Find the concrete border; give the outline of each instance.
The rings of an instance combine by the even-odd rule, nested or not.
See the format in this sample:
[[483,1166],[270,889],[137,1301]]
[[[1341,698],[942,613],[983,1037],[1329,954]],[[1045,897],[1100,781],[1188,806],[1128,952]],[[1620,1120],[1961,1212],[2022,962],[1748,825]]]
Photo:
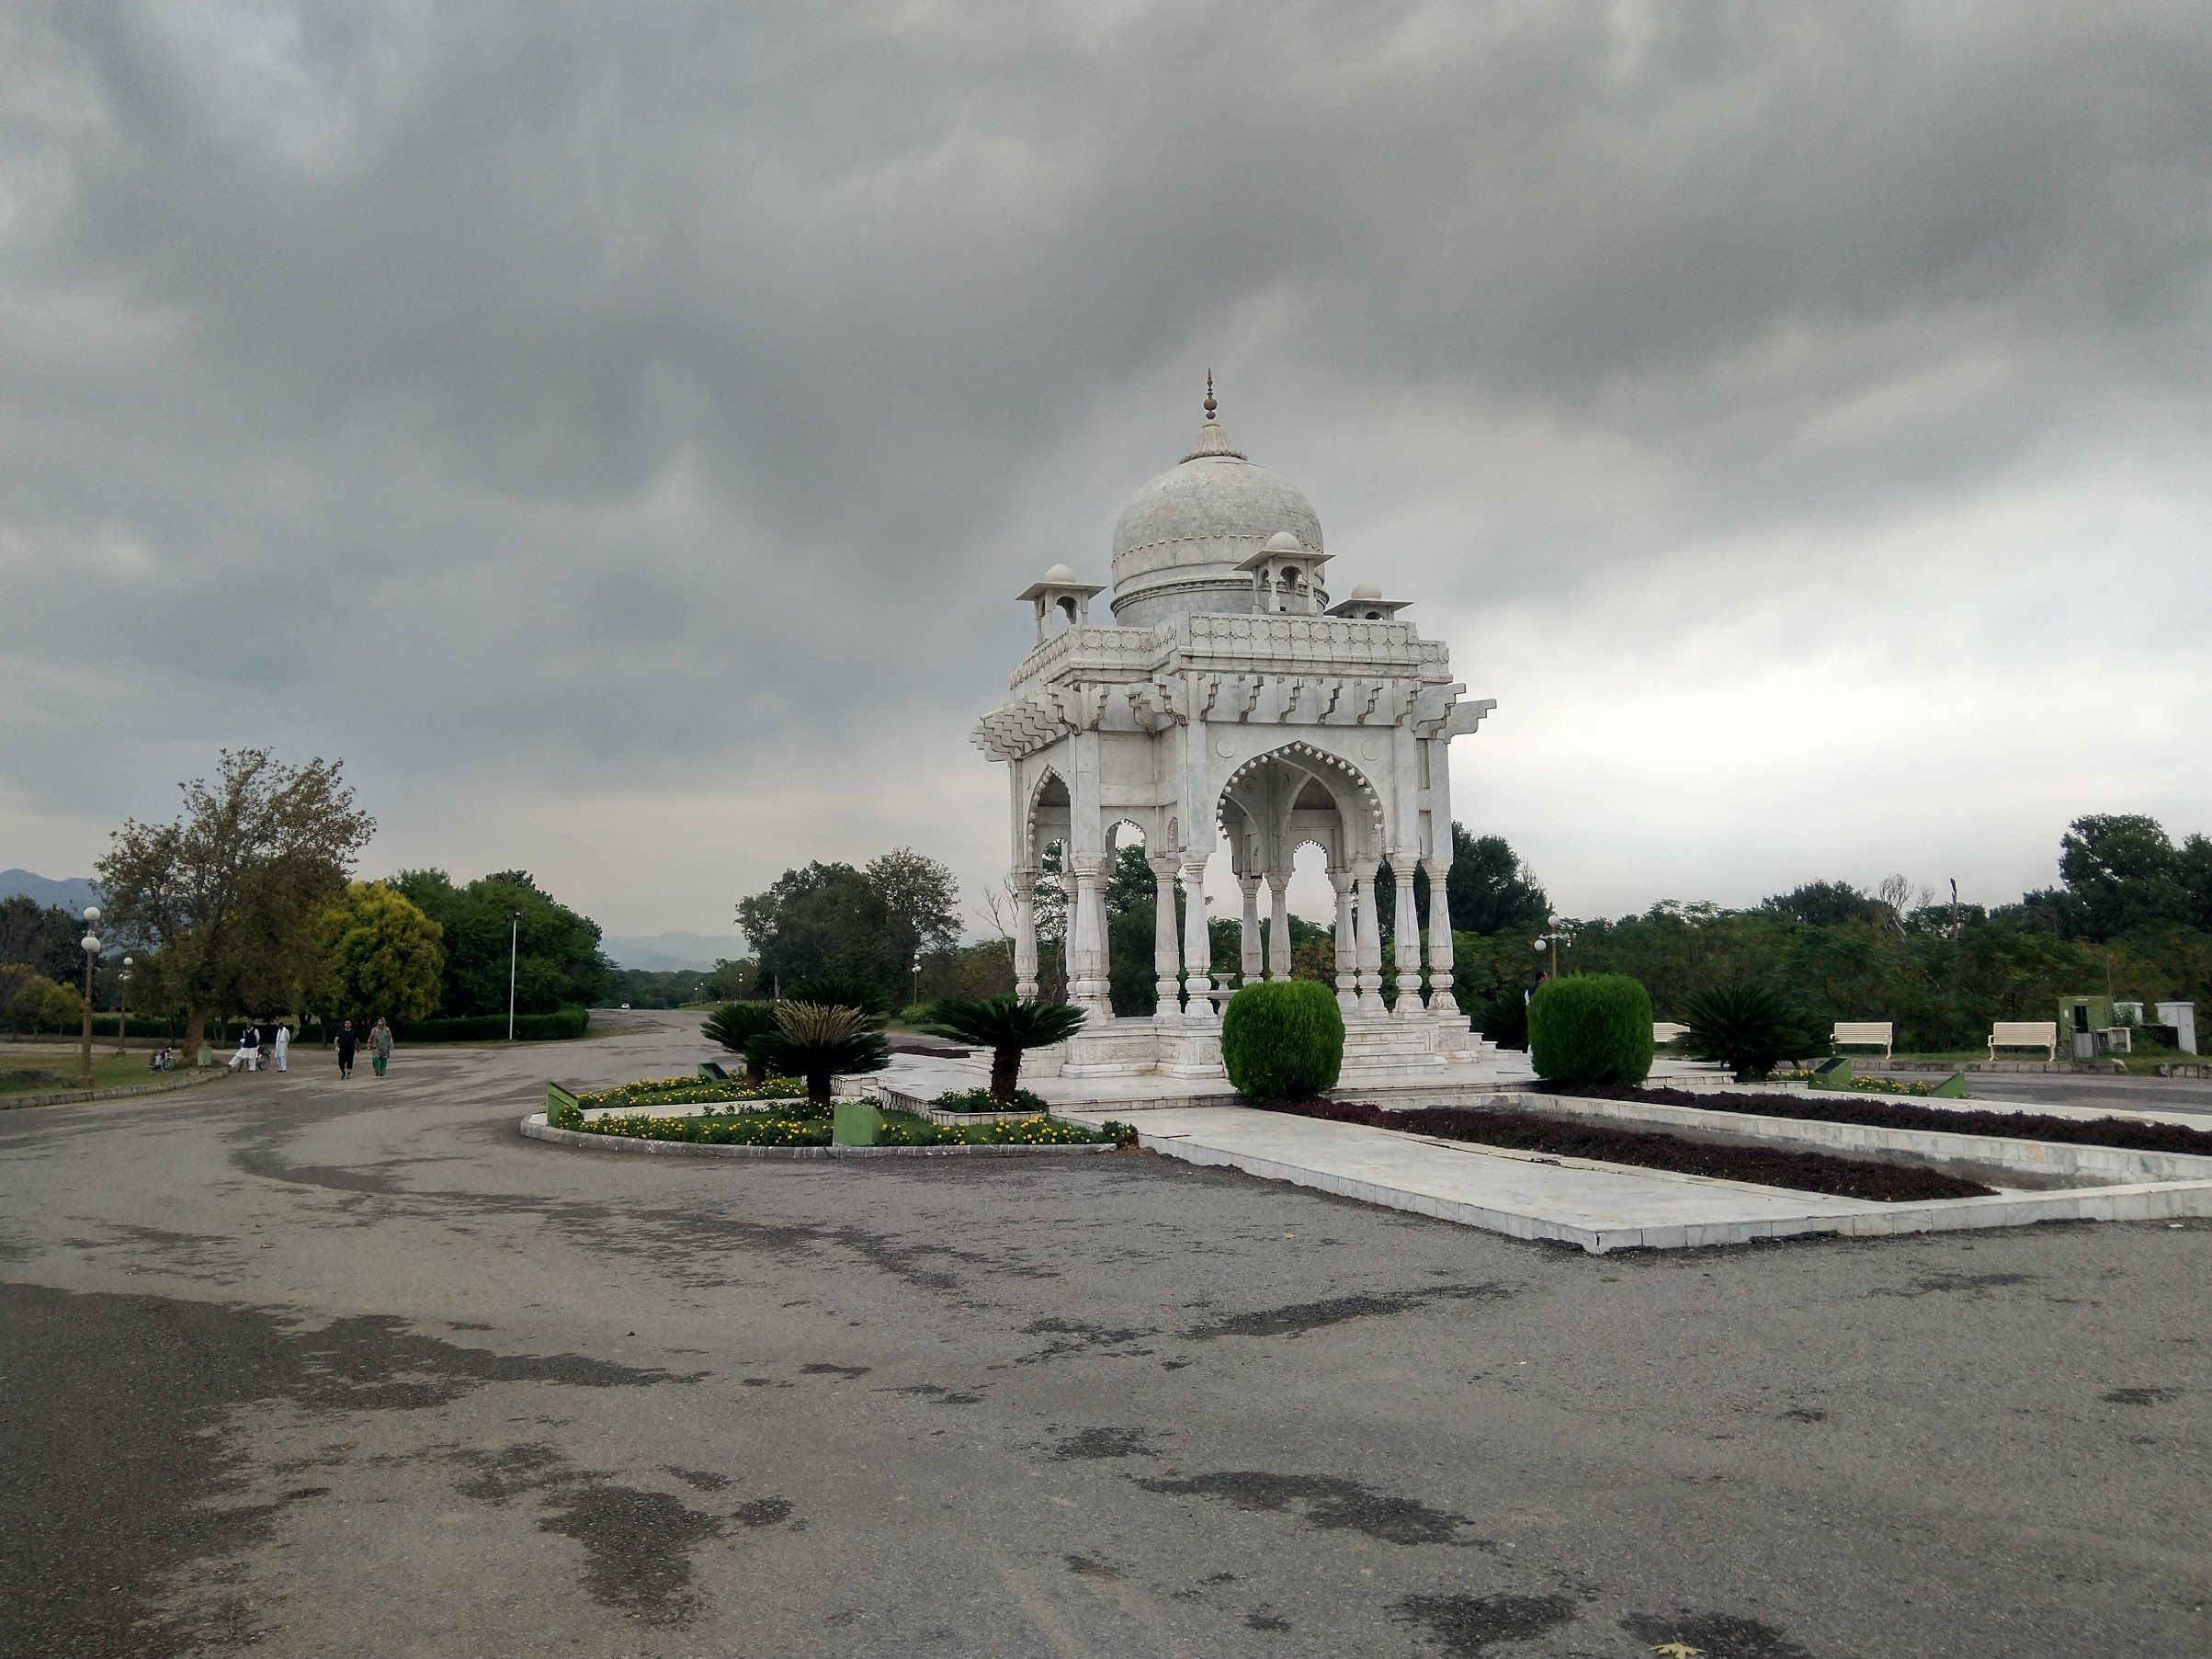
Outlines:
[[[2212,1181],[2212,1157],[1979,1133],[1845,1123],[1779,1114],[1767,1115],[1568,1095],[1522,1093],[1495,1095],[1470,1105],[1499,1105],[1534,1116],[1565,1117],[1672,1131],[1692,1131],[1741,1142],[1853,1156],[1893,1154],[1923,1163],[1966,1165],[2036,1177],[2105,1185]],[[1985,1102],[1978,1109],[2005,1109]]]
[[697,1156],[775,1161],[818,1161],[886,1157],[927,1157],[1111,1153],[1119,1149],[1116,1143],[1099,1142],[1066,1144],[1030,1145],[1010,1144],[934,1146],[841,1146],[782,1147],[726,1145],[698,1142],[657,1141],[571,1131],[551,1127],[540,1112],[522,1118],[517,1128],[524,1138],[585,1150],[658,1155]]
[[[1152,1132],[1136,1119],[1140,1147],[1198,1165],[1236,1168],[1246,1174],[1525,1239],[1572,1244],[1592,1255],[1633,1248],[1681,1249],[1812,1236],[1873,1237],[2022,1226],[2047,1222],[2165,1220],[2212,1216],[2212,1181],[2151,1183],[1879,1206],[1831,1207],[1821,1195],[1805,1194],[1806,1210],[1797,1216],[1648,1225],[1584,1225],[1530,1212],[1468,1202],[1386,1186],[1331,1171],[1204,1144],[1182,1133]],[[1440,1155],[1495,1150],[1435,1141],[1401,1131],[1377,1131],[1435,1148]],[[1658,1179],[1687,1182],[1701,1179],[1637,1169]],[[1560,1158],[1550,1161],[1574,1168],[1588,1161]],[[1621,1165],[1591,1165],[1620,1173]]]
[[229,1074],[227,1068],[210,1068],[203,1072],[195,1068],[184,1075],[146,1084],[92,1090],[70,1090],[19,1097],[0,1097],[0,1110],[25,1109],[40,1107],[154,1097],[215,1084]]

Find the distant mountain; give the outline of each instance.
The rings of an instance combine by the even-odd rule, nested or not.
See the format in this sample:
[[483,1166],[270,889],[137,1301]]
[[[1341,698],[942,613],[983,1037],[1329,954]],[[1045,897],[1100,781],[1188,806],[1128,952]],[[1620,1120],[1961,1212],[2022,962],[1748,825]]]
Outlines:
[[48,879],[20,869],[0,869],[0,900],[19,894],[29,897],[41,905],[61,905],[74,914],[97,902],[95,887],[89,879],[74,878],[57,880]]
[[743,953],[743,937],[734,929],[720,937],[685,932],[671,932],[647,936],[604,936],[601,941],[603,951],[619,967],[644,971],[711,970],[718,960],[735,959]]

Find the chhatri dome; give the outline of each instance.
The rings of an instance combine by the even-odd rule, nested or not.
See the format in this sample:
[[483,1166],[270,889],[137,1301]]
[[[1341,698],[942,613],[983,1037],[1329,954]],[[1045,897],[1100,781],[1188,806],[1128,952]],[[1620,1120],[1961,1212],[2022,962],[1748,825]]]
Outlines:
[[[1007,768],[1015,991],[1032,998],[1057,979],[1088,1015],[1083,1029],[1030,1062],[1041,1074],[1074,1077],[1147,1074],[1206,1081],[1222,1076],[1219,1006],[1238,984],[1291,977],[1289,886],[1299,858],[1325,876],[1335,900],[1332,977],[1349,1036],[1343,1075],[1364,1083],[1412,1078],[1426,1085],[1475,1076],[1486,1050],[1455,1001],[1450,923],[1451,741],[1472,733],[1494,704],[1465,699],[1443,642],[1430,640],[1370,583],[1330,605],[1321,523],[1302,492],[1229,445],[1208,378],[1204,423],[1188,455],[1134,494],[1114,529],[1110,624],[1091,619],[1091,601],[1106,589],[1059,562],[1018,597],[1033,610],[1034,644],[1009,675],[1007,700],[978,721],[972,741]],[[1120,855],[1140,846],[1154,888],[1151,983],[1109,943],[1105,892],[1129,869]],[[1217,977],[1205,891],[1210,868],[1242,892],[1237,967]],[[1040,889],[1064,918],[1049,963],[1040,958]],[[1391,940],[1386,964],[1378,871],[1393,872]],[[1427,878],[1426,925],[1416,903],[1415,871]]]
[[1120,626],[1142,627],[1174,615],[1252,609],[1253,578],[1248,562],[1263,550],[1286,551],[1279,535],[1295,539],[1292,550],[1319,554],[1324,547],[1320,519],[1302,491],[1231,447],[1219,423],[1209,374],[1203,425],[1193,448],[1177,465],[1143,484],[1124,508],[1115,528],[1111,565],[1114,617]]

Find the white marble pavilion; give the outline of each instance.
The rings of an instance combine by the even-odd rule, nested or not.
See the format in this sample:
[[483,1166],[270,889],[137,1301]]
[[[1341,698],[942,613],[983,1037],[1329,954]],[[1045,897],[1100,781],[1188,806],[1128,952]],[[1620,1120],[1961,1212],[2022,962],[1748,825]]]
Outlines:
[[[1018,990],[1038,989],[1034,897],[1046,848],[1061,842],[1072,878],[1067,941],[1070,998],[1092,1011],[1085,1031],[1036,1070],[1070,1076],[1155,1074],[1197,1080],[1220,1076],[1218,1004],[1235,989],[1212,983],[1202,884],[1209,864],[1225,854],[1242,893],[1242,981],[1289,978],[1287,892],[1297,850],[1318,847],[1335,892],[1335,993],[1347,1022],[1346,1076],[1441,1073],[1475,1061],[1483,1045],[1455,1002],[1446,877],[1452,853],[1448,744],[1475,731],[1494,701],[1464,701],[1443,643],[1423,639],[1398,602],[1364,584],[1332,604],[1322,525],[1303,493],[1230,446],[1208,379],[1205,422],[1188,455],[1137,492],[1113,534],[1111,624],[1093,620],[1092,603],[1106,589],[1057,564],[1020,597],[1035,610],[1036,644],[1011,674],[1009,700],[980,721],[972,740],[1009,770]],[[1108,1002],[1106,882],[1120,839],[1140,834],[1158,888],[1155,969],[1160,1011],[1151,1017],[1114,1019]],[[1383,961],[1373,881],[1385,863],[1395,872],[1394,960]],[[1417,924],[1412,872],[1427,872],[1430,924],[1425,947]],[[1178,938],[1173,887],[1179,878],[1189,901]],[[1385,974],[1395,989],[1395,1010],[1384,1008]]]

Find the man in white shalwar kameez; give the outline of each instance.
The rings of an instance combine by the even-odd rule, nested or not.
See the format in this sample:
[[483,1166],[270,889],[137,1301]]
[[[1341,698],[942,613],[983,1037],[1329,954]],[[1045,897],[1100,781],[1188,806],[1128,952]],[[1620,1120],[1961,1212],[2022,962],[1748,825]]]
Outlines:
[[279,1073],[288,1072],[289,1035],[289,1026],[279,1022],[277,1028],[274,1038],[274,1058],[275,1069]]

